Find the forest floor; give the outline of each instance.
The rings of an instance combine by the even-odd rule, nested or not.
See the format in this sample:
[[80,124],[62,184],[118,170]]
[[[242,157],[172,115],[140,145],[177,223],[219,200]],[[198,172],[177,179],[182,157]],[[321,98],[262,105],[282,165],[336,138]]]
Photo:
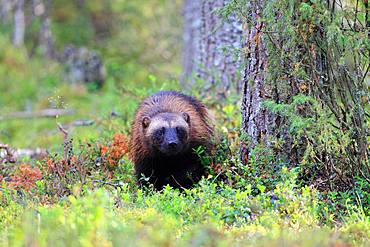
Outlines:
[[[360,202],[356,204],[341,202],[337,205],[322,200],[323,195],[312,187],[300,185],[295,169],[284,168],[280,171],[281,180],[268,190],[263,184],[253,184],[244,177],[224,171],[224,176],[232,176],[233,181],[217,179],[218,172],[216,168],[194,188],[183,192],[167,187],[160,192],[138,188],[134,179],[132,166],[127,156],[127,141],[130,126],[136,106],[146,96],[163,89],[180,89],[177,81],[164,81],[151,75],[144,81],[121,81],[114,76],[109,75],[102,90],[97,91],[81,85],[71,85],[60,82],[58,65],[37,60],[28,61],[22,52],[8,47],[4,41],[0,46],[1,59],[0,72],[1,109],[0,118],[0,140],[14,149],[47,149],[48,154],[40,159],[19,158],[16,163],[0,163],[0,246],[206,246],[370,246],[370,213],[365,211]],[[232,103],[215,104],[211,99],[203,99],[216,115],[218,131],[229,138],[232,158],[237,157],[239,117],[239,108]],[[45,109],[64,109],[70,114],[47,118],[29,115],[36,114]],[[58,123],[69,132],[67,138],[58,127]],[[220,164],[223,169],[230,167],[226,164]]]

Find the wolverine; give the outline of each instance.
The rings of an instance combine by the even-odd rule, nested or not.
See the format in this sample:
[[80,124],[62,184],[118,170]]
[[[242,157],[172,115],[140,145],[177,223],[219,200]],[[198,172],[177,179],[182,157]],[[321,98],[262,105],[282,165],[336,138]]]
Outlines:
[[160,190],[167,184],[174,188],[178,188],[182,189],[191,187],[200,180],[205,173],[205,169],[199,157],[193,150],[202,145],[207,154],[212,149],[213,145],[214,126],[212,118],[207,108],[201,102],[194,98],[175,91],[161,91],[145,99],[139,106],[136,112],[131,131],[131,138],[129,143],[130,151],[130,158],[134,164],[135,174],[139,185],[146,185],[152,184],[156,190]]

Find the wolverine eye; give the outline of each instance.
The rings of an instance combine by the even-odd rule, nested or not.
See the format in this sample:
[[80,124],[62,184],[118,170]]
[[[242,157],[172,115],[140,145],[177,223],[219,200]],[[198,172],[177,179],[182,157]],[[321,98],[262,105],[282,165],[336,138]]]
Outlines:
[[176,127],[176,131],[179,138],[181,139],[185,138],[187,134],[185,129],[181,127]]
[[155,131],[155,137],[158,139],[162,137],[165,131],[165,128],[163,127]]

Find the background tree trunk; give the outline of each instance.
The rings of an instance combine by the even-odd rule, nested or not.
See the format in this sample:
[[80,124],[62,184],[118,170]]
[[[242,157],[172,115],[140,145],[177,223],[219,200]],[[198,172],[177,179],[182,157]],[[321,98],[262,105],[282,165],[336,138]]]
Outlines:
[[183,60],[184,70],[183,85],[190,81],[199,80],[203,81],[205,86],[205,92],[211,88],[215,88],[218,94],[224,96],[232,89],[239,91],[241,87],[240,71],[241,61],[239,54],[240,49],[242,48],[243,32],[241,21],[235,15],[231,15],[224,19],[220,11],[230,0],[200,0],[192,1],[188,0],[184,2],[184,55]]
[[24,4],[24,0],[17,0],[15,1],[14,12],[14,27],[13,40],[13,44],[16,46],[20,46],[24,44],[25,27],[25,23]]
[[50,0],[40,1],[35,0],[34,3],[34,13],[36,16],[40,16],[41,20],[41,25],[39,33],[39,45],[41,48],[44,57],[48,58],[49,59],[54,59],[55,57],[54,41],[50,27],[50,22],[49,13],[51,6],[51,2]]
[[8,23],[10,21],[11,17],[11,12],[13,5],[12,0],[0,0],[0,21],[3,23]]
[[183,73],[181,81],[183,87],[186,88],[189,82],[192,85],[197,65],[195,64],[197,61],[196,57],[199,56],[200,31],[201,23],[201,0],[185,0],[183,6],[183,54],[182,58],[183,60]]

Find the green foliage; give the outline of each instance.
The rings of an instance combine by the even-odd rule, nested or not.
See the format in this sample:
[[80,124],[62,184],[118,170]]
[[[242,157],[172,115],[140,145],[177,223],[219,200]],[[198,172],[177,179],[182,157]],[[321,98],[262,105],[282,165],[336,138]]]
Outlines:
[[[290,69],[282,72],[280,59],[271,59],[268,81],[275,81],[283,88],[287,72],[302,80],[302,90],[287,102],[266,101],[263,106],[286,119],[286,126],[295,146],[300,146],[304,139],[306,145],[296,169],[282,156],[275,155],[275,150],[281,148],[285,139],[271,139],[271,145],[257,145],[251,153],[247,165],[240,164],[237,158],[241,139],[248,139],[239,134],[241,118],[237,104],[239,96],[231,96],[220,102],[216,94],[202,99],[210,108],[216,119],[216,128],[220,135],[217,139],[218,145],[211,156],[206,157],[202,148],[196,150],[210,174],[192,189],[181,192],[168,187],[159,192],[138,187],[134,178],[132,165],[127,156],[126,141],[122,136],[127,137],[135,108],[144,97],[159,90],[178,89],[180,84],[175,79],[179,72],[180,1],[100,1],[54,1],[51,16],[52,29],[58,50],[68,43],[93,47],[104,57],[108,79],[100,91],[61,82],[59,64],[41,59],[38,52],[30,52],[35,45],[39,20],[33,20],[32,27],[26,35],[26,48],[14,48],[9,41],[10,27],[0,26],[0,64],[0,140],[15,148],[47,147],[50,153],[44,160],[23,159],[14,164],[0,164],[0,246],[9,246],[153,246],[313,246],[368,245],[370,232],[369,205],[369,182],[361,176],[355,177],[353,186],[344,192],[331,189],[322,193],[312,187],[316,174],[324,169],[327,163],[316,158],[329,156],[339,161],[332,166],[339,169],[347,164],[348,149],[353,143],[354,134],[349,130],[334,127],[338,120],[319,99],[303,90],[310,75],[299,62]],[[318,10],[307,2],[296,6],[294,1],[269,1],[266,7],[266,21],[275,20],[272,9],[285,10],[272,28],[284,27],[283,52],[268,43],[270,53],[286,62],[291,58],[300,61],[299,51],[288,48],[297,45],[296,29],[289,23],[296,10],[301,13],[299,20],[303,22],[316,21]],[[327,26],[328,43],[338,43],[345,51],[339,61],[345,66],[351,66],[350,51],[345,47],[356,47],[359,51],[370,44],[361,35],[344,33],[334,22]],[[40,110],[46,108],[58,108],[74,110],[74,114],[50,119],[1,119],[14,111]],[[230,1],[230,5],[220,11],[225,17],[238,8],[239,14],[247,18],[248,1]],[[41,171],[41,177],[33,180],[26,176],[31,173],[17,173],[22,162],[29,171]],[[57,122],[66,126],[72,145],[63,144],[63,136],[57,128]],[[79,119],[93,120],[93,126],[71,126],[72,122]],[[199,83],[188,93],[200,97]],[[77,2],[86,2],[83,10],[77,6]],[[310,30],[309,23],[303,23],[304,30]],[[358,95],[367,96],[367,92],[359,90]],[[26,181],[31,188],[21,187]]]
[[[301,170],[301,177],[305,180],[307,184],[314,184],[321,171],[326,167],[328,162],[332,163],[337,172],[346,173],[345,160],[348,154],[347,152],[352,144],[350,134],[345,130],[338,129],[334,124],[335,118],[329,117],[320,104],[312,98],[302,95],[293,96],[293,100],[291,104],[277,104],[272,101],[266,101],[265,106],[273,112],[285,117],[289,120],[289,129],[290,133],[293,138],[293,145],[299,146],[303,139],[306,143],[306,147],[302,156],[300,168]],[[343,206],[345,200],[350,200],[354,203],[358,203],[364,207],[365,211],[369,209],[370,203],[370,194],[368,193],[370,184],[366,179],[357,175],[354,179],[355,186],[345,191],[339,192],[342,188],[336,188],[335,180],[328,181],[326,186],[330,186],[330,192],[328,192],[328,198],[333,211]],[[310,107],[310,110],[316,114],[301,115],[298,109],[304,107]],[[336,157],[329,160],[322,157]],[[275,157],[272,153],[269,157]],[[255,170],[264,170],[258,168]]]
[[[285,180],[277,185],[273,193],[261,193],[256,196],[252,196],[251,186],[246,184],[245,189],[236,189],[224,184],[217,185],[211,182],[212,177],[202,181],[196,188],[181,193],[168,187],[160,193],[156,192],[138,190],[132,191],[129,184],[125,184],[119,189],[110,192],[106,190],[86,191],[83,197],[75,194],[52,206],[40,205],[26,209],[19,208],[12,200],[4,212],[10,212],[2,222],[1,238],[2,244],[14,246],[33,244],[42,245],[91,245],[121,245],[122,243],[139,246],[144,246],[153,244],[173,246],[201,246],[213,243],[218,247],[225,244],[258,246],[283,241],[289,246],[304,240],[308,247],[320,243],[325,246],[335,243],[350,243],[358,245],[365,244],[368,239],[369,227],[369,218],[357,207],[348,207],[348,219],[342,227],[337,228],[335,237],[328,238],[334,231],[320,226],[319,219],[317,194],[306,186],[299,190],[295,186],[295,176],[285,169]],[[304,238],[309,233],[312,239]],[[287,229],[295,234],[288,234]]]
[[[266,130],[266,142],[255,145],[247,158],[249,171],[246,175],[258,183],[260,181],[270,189],[280,178],[281,168],[285,166],[298,167],[300,180],[305,184],[309,184],[329,193],[336,191],[335,201],[341,201],[350,197],[353,203],[359,203],[368,209],[370,203],[367,190],[370,181],[369,174],[369,129],[370,123],[369,104],[369,51],[368,24],[364,17],[369,10],[359,2],[355,4],[348,1],[342,4],[319,1],[260,1],[256,8],[260,10],[261,24],[260,36],[266,49],[268,64],[265,74],[263,106],[271,117],[271,129]],[[236,14],[241,17],[244,25],[248,27],[254,24],[250,13],[255,2],[237,0],[228,2],[223,12],[225,15]],[[246,144],[250,143],[248,137],[242,136]],[[335,205],[336,210],[341,206]],[[362,188],[358,193],[358,186]],[[246,56],[242,51],[241,56]]]

